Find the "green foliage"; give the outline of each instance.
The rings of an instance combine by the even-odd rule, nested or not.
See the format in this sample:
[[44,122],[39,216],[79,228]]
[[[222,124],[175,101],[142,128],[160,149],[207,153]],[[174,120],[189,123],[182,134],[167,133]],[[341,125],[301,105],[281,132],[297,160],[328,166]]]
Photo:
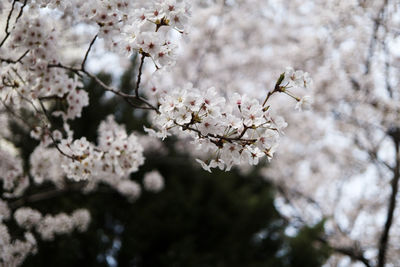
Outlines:
[[[303,227],[295,237],[289,240],[289,245],[291,250],[288,255],[288,259],[292,267],[313,266],[321,266],[326,260],[329,256],[331,252],[329,248],[323,243],[318,241],[319,238],[324,231],[324,225],[325,221],[323,219],[321,222],[311,227]],[[309,255],[309,257],[305,257],[305,255]]]

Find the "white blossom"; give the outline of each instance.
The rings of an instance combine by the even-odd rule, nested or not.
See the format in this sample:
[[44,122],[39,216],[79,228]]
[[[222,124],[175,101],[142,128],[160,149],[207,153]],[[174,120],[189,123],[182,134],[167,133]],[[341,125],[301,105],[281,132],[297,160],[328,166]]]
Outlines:
[[14,212],[14,217],[18,225],[24,228],[29,229],[38,224],[42,218],[42,214],[36,210],[34,210],[30,208],[21,208]]
[[145,174],[143,182],[144,184],[144,188],[149,191],[154,192],[158,192],[162,190],[164,186],[164,179],[158,171],[154,170]]
[[297,111],[298,109],[299,111],[303,110],[307,110],[311,109],[311,106],[313,102],[312,98],[309,96],[303,96],[298,102],[295,107]]

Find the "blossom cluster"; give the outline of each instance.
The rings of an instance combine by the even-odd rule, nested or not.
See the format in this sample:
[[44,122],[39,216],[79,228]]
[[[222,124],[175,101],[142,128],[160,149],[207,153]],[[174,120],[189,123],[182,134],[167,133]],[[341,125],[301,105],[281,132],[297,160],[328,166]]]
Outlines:
[[17,197],[22,195],[25,190],[29,185],[29,178],[25,175],[23,171],[23,167],[21,158],[7,150],[4,145],[0,145],[0,181],[2,181],[3,192],[3,196],[7,198]]
[[301,70],[295,70],[291,67],[287,67],[284,73],[284,77],[280,85],[286,87],[286,88],[297,87],[301,87],[305,88],[309,87],[312,83],[312,80],[309,74],[310,73],[305,72]]
[[125,52],[125,54],[130,55],[135,51],[152,58],[157,68],[174,64],[175,60],[175,55],[176,45],[168,39],[168,35],[171,30],[175,30],[176,32],[183,33],[190,14],[188,2],[183,0],[164,0],[162,1],[155,1],[149,4],[146,8],[142,8],[135,10],[131,19],[121,30],[123,37],[117,41],[113,41],[112,45]]
[[312,80],[308,73],[301,70],[295,70],[291,67],[287,67],[284,73],[284,77],[279,86],[278,90],[284,92],[293,97],[297,100],[296,107],[295,105],[296,110],[306,110],[310,109],[313,102],[313,99],[308,95],[303,96],[305,97],[299,98],[292,95],[288,89],[304,88],[309,88],[312,84]]
[[33,254],[37,252],[37,244],[35,239],[32,233],[28,232],[24,233],[24,240],[12,240],[11,236],[6,225],[1,223],[0,224],[0,259],[1,263],[6,263],[2,266],[8,266],[13,267],[20,266],[29,254]]
[[64,101],[67,105],[66,110],[59,111],[54,115],[61,115],[65,119],[73,119],[81,115],[82,108],[88,105],[88,94],[83,90],[77,89],[83,85],[76,76],[71,78],[65,70],[53,67],[60,59],[59,46],[58,42],[60,38],[59,34],[45,16],[43,16],[37,11],[30,11],[30,16],[23,16],[15,26],[11,36],[10,41],[5,43],[5,48],[0,51],[13,57],[4,60],[12,61],[10,65],[3,61],[0,71],[1,78],[0,83],[1,92],[0,97],[6,104],[12,105],[16,103],[26,102],[27,103],[24,107],[33,105],[32,101],[37,99],[52,98]]
[[235,93],[228,98],[220,97],[215,88],[210,88],[203,92],[189,85],[182,89],[178,88],[161,96],[160,99],[159,114],[155,117],[154,124],[158,126],[159,132],[147,129],[147,131],[163,138],[172,134],[183,135],[191,138],[196,146],[203,151],[210,152],[213,156],[207,163],[201,160],[197,160],[205,170],[209,171],[213,168],[217,167],[224,170],[230,170],[232,166],[241,164],[245,162],[251,165],[256,165],[262,157],[266,156],[270,160],[277,147],[280,134],[287,125],[283,118],[279,116],[274,116],[268,106],[264,105],[257,99]]
[[268,100],[274,93],[283,93],[296,100],[296,109],[311,109],[312,99],[308,94],[301,98],[297,97],[293,92],[303,91],[312,87],[312,80],[307,72],[287,67],[276,82],[274,89],[266,93],[265,101],[261,102],[256,98],[243,94],[234,93],[224,98],[212,87],[204,91],[194,88],[191,83],[182,88],[177,88],[170,90],[155,90],[155,96],[159,103],[159,114],[152,120],[158,131],[150,129],[144,129],[148,132],[163,139],[172,134],[191,139],[193,146],[206,155],[207,160],[197,159],[203,168],[210,172],[213,167],[228,171],[234,166],[241,165],[257,165],[264,156],[270,161],[278,146],[280,137],[287,124],[283,117],[279,116],[274,113]]
[[[61,52],[63,43],[67,37],[61,29],[56,20],[57,14],[49,15],[44,13],[43,8],[47,7],[61,12],[74,23],[84,22],[97,28],[97,33],[93,43],[97,37],[102,39],[108,49],[126,57],[139,53],[144,57],[151,58],[157,68],[174,64],[174,57],[176,46],[170,39],[171,31],[184,32],[190,14],[188,1],[178,0],[161,0],[148,3],[132,3],[128,1],[112,1],[94,0],[82,2],[78,1],[55,1],[40,0],[30,2],[25,11],[28,15],[16,18],[10,35],[5,37],[4,42],[0,47],[0,90],[0,98],[6,104],[13,106],[17,103],[25,102],[23,107],[35,108],[33,100],[42,99],[54,99],[63,104],[61,109],[52,114],[62,116],[64,120],[73,119],[81,116],[82,109],[89,104],[88,93],[79,89],[82,85],[79,76],[79,70],[75,69],[73,78],[68,74],[71,69],[63,68],[63,62],[67,61]],[[83,70],[86,57],[82,63]],[[9,56],[3,59],[3,55]]]
[[83,180],[96,177],[95,179],[111,179],[108,177],[126,177],[131,173],[137,171],[138,167],[143,164],[144,160],[142,147],[138,141],[137,137],[133,134],[128,135],[123,126],[118,125],[114,120],[112,116],[109,116],[106,121],[103,121],[98,128],[99,137],[97,146],[87,141],[85,137],[75,140],[70,136],[66,139],[62,139],[59,148],[72,157],[66,157],[66,161],[62,165],[67,177],[76,180]]
[[37,146],[33,152],[30,156],[30,173],[33,178],[33,181],[37,184],[41,184],[46,181],[50,182],[59,187],[63,187],[64,183],[64,178],[65,174],[60,164],[54,164],[54,162],[63,162],[63,158],[64,156],[59,153],[56,148],[50,147],[41,146]]
[[[56,148],[52,147],[53,142],[44,143],[36,148],[30,157],[31,173],[34,178],[36,183],[40,183],[44,181],[50,181],[59,186],[63,186],[65,176],[76,181],[87,180],[88,184],[88,189],[93,190],[99,182],[106,183],[114,188],[122,194],[132,199],[136,199],[140,193],[140,188],[137,183],[129,179],[130,175],[138,170],[139,166],[144,163],[143,149],[136,134],[127,134],[124,126],[117,124],[111,115],[104,121],[100,123],[98,130],[98,141],[96,145],[88,141],[83,137],[79,139],[72,139],[73,132],[66,127],[66,131],[69,135],[65,138],[57,137],[59,143],[58,148],[63,154],[60,153]],[[53,160],[57,160],[60,164],[55,165]],[[42,137],[40,138],[46,140],[46,138]]]
[[158,67],[174,64],[174,51],[177,47],[169,39],[170,31],[173,30],[180,33],[184,33],[190,13],[190,6],[187,0],[160,0],[143,3],[139,1],[135,3],[128,1],[118,0],[114,1],[92,0],[82,2],[77,0],[67,1],[43,0],[37,0],[33,4],[38,7],[46,7],[64,12],[66,16],[70,16],[76,21],[80,21],[97,27],[98,37],[103,39],[108,48],[122,55],[129,56],[136,52],[139,52],[153,59]]
[[15,211],[14,216],[15,220],[19,226],[27,230],[35,229],[40,235],[43,240],[50,240],[54,239],[55,234],[66,234],[70,233],[75,229],[81,232],[85,232],[88,227],[90,222],[90,215],[88,211],[84,209],[80,209],[76,210],[70,215],[63,213],[58,214],[54,216],[50,215],[41,216],[43,215],[38,211],[30,208],[25,207],[19,209]]

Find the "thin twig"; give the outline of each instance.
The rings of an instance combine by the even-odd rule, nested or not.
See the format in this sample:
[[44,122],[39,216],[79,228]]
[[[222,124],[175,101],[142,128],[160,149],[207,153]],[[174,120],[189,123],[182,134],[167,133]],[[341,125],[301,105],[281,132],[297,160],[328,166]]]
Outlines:
[[[181,125],[175,122],[175,123],[177,126],[182,127],[183,130],[190,130],[197,133],[200,139],[201,138],[205,138],[207,139],[212,138],[226,141],[230,143],[236,142],[240,142],[243,145],[251,144],[257,141],[257,139],[242,139],[242,136],[234,137],[220,136],[222,135],[213,134],[209,133],[205,135],[202,134],[201,131],[188,125]],[[218,145],[219,144],[218,141],[214,142],[213,141],[214,140],[209,140],[211,141],[214,143]]]
[[[135,99],[141,102],[147,106],[143,109],[150,109],[156,111],[158,114],[159,112],[158,108],[153,105],[145,99],[142,97],[134,95],[132,95],[124,93],[121,91],[107,85],[98,78],[97,76],[90,73],[86,71],[83,71],[85,74],[91,78],[97,83],[104,89],[107,91],[113,92],[115,94],[121,97],[126,98]],[[144,107],[136,107],[141,109]]]
[[[80,158],[72,154],[72,156],[64,152],[59,146],[57,142],[51,132],[49,128],[46,123],[46,125],[45,126],[48,134],[52,141],[52,142],[58,151],[63,155],[69,158],[74,161],[79,159]],[[39,102],[44,114],[49,122],[50,124],[50,117],[47,112],[47,111],[44,106],[41,100],[39,98]]]
[[144,64],[145,55],[143,54],[141,54],[141,58],[138,74],[136,83],[135,92],[136,97],[139,98],[139,88],[141,80],[143,64]]
[[281,86],[280,86],[285,77],[285,73],[282,73],[278,79],[274,87],[274,90],[268,92],[268,93],[262,105],[264,107],[267,102],[272,95],[277,92],[284,92]]
[[82,77],[81,70],[82,69],[66,66],[60,63],[56,63],[58,64],[50,64],[49,63],[48,68],[62,68],[70,71],[76,74],[80,77]]
[[159,111],[157,107],[153,105],[147,100],[142,97],[134,95],[127,94],[110,86],[107,85],[100,79],[95,75],[91,73],[86,70],[83,70],[79,68],[77,68],[66,66],[60,63],[56,63],[58,64],[49,64],[48,67],[51,68],[62,68],[70,71],[82,77],[82,73],[92,79],[99,85],[104,89],[124,98],[134,99],[140,102],[145,105],[147,106],[145,107],[135,105],[134,107],[140,109],[146,109],[155,111],[159,114]]
[[17,60],[7,59],[0,58],[0,62],[5,62],[11,64],[15,64],[20,63],[22,64],[21,60],[28,54],[30,50],[26,50]]
[[86,52],[83,60],[81,64],[81,70],[84,71],[85,71],[85,64],[87,60],[87,59],[92,47],[94,44],[98,36],[97,33],[92,40]]
[[19,13],[15,21],[16,24],[22,15],[23,13],[23,11],[27,3],[27,0],[24,0],[24,1],[23,5],[22,5]]
[[5,30],[6,35],[5,36],[1,42],[0,45],[1,48],[2,46],[5,42],[9,36],[10,34],[9,28],[10,22],[12,15],[12,14],[14,11],[15,5],[17,1],[18,0],[14,0],[12,4],[12,6],[7,18]]

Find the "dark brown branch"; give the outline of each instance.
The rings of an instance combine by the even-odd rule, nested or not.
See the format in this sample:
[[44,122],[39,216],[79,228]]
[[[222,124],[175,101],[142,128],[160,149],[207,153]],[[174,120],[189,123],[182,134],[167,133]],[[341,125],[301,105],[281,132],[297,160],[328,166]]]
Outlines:
[[144,106],[130,105],[132,106],[139,109],[146,109],[156,111],[158,114],[159,112],[158,108],[153,105],[145,99],[142,97],[134,95],[127,94],[123,92],[105,84],[105,83],[95,75],[91,73],[86,70],[83,70],[79,68],[77,68],[66,66],[60,63],[56,63],[58,64],[49,64],[48,67],[51,68],[62,68],[70,71],[82,77],[82,73],[92,79],[99,85],[104,89],[113,93],[121,97],[135,100],[147,106],[143,107]]
[[277,92],[283,92],[283,91],[280,85],[284,79],[285,75],[285,73],[282,73],[278,79],[274,87],[274,90],[268,92],[268,93],[262,105],[264,107],[267,102],[272,95]]
[[17,62],[15,60],[3,58],[0,58],[0,62],[4,62],[10,64],[16,64]]
[[135,90],[135,94],[138,99],[139,97],[139,88],[141,80],[143,64],[144,64],[145,55],[143,54],[141,54],[141,59],[139,68],[138,73],[136,84]]
[[16,62],[20,62],[29,52],[31,50],[28,50],[23,53],[25,54],[23,54],[18,58]]
[[29,52],[31,50],[28,50],[24,52],[17,60],[7,59],[0,58],[0,62],[5,62],[10,64],[14,64],[21,63],[22,65],[21,61]]
[[[12,4],[12,7],[8,15],[6,25],[5,32],[6,34],[2,41],[1,40],[0,47],[2,47],[3,45],[10,35],[11,32],[9,30],[10,22],[12,15],[12,14],[14,11],[16,2],[18,2],[18,0],[14,0]],[[20,11],[16,18],[15,22],[16,24],[21,16],[22,16],[23,12],[24,9],[27,3],[27,0],[25,0],[21,7]]]
[[98,36],[97,33],[92,40],[86,52],[83,60],[81,64],[81,70],[84,71],[85,69],[85,64],[87,60],[87,59],[92,47],[94,44]]
[[65,97],[66,95],[62,96],[64,97],[61,97],[57,95],[50,95],[48,96],[38,97],[38,99],[43,101],[52,100],[60,100],[65,99]]
[[[213,138],[226,141],[230,143],[236,142],[240,142],[243,144],[251,144],[257,141],[257,139],[242,139],[242,137],[241,136],[235,137],[230,137],[219,135],[208,133],[207,135],[203,135],[199,130],[189,126],[190,125],[181,125],[175,122],[175,125],[182,127],[183,130],[190,130],[195,132],[198,134],[199,138]],[[218,145],[220,143],[216,142],[212,142]]]
[[140,109],[153,110],[153,108],[149,107],[144,107],[139,105],[141,104],[138,104],[134,103],[134,100],[130,98],[123,97],[123,98],[128,104],[134,108]]
[[104,89],[107,91],[109,91],[121,97],[126,98],[133,99],[138,101],[142,103],[148,107],[137,107],[135,108],[146,109],[150,109],[156,111],[158,114],[159,112],[158,108],[153,105],[145,99],[142,97],[134,95],[132,95],[124,93],[121,91],[107,85],[98,78],[97,76],[90,73],[86,71],[83,71],[85,74],[91,78],[97,83]]
[[323,238],[319,238],[318,241],[319,241],[325,245],[326,245],[335,252],[348,256],[352,259],[355,260],[362,262],[366,267],[372,267],[372,266],[369,260],[364,257],[363,254],[362,250],[355,246],[353,247],[340,247],[331,245],[327,240]]
[[12,15],[13,12],[15,8],[15,5],[18,0],[14,0],[12,3],[12,6],[7,18],[5,32],[7,34],[9,34],[9,28],[10,22]]
[[386,255],[389,238],[390,229],[392,225],[393,217],[396,206],[396,198],[398,191],[398,185],[400,177],[400,153],[399,140],[393,137],[394,142],[396,151],[395,161],[396,159],[396,165],[394,169],[393,176],[391,183],[391,193],[387,213],[386,220],[383,231],[381,237],[379,241],[379,246],[378,262],[377,267],[384,267],[386,259]]
[[24,1],[23,5],[22,5],[19,13],[15,21],[16,24],[22,15],[23,13],[23,11],[27,3],[27,0],[24,0]]
[[66,66],[60,63],[56,63],[58,64],[50,64],[49,63],[48,68],[62,68],[72,72],[76,74],[81,77],[82,77],[81,70],[82,69]]
[[262,106],[266,106],[265,105],[271,96],[276,92],[278,91],[274,90],[273,91],[269,91],[262,105]]
[[[58,151],[64,156],[68,158],[69,158],[74,161],[75,160],[79,160],[79,157],[74,155],[70,155],[64,152],[59,146],[53,135],[50,130],[48,126],[46,125],[45,125],[47,132],[52,141],[52,142]],[[47,112],[47,111],[44,106],[41,100],[39,98],[39,102],[42,109],[43,113],[46,117],[50,124],[50,121],[51,123],[50,117]]]
[[15,5],[18,0],[14,0],[12,3],[12,6],[7,18],[5,30],[6,35],[5,36],[1,42],[0,45],[1,48],[2,46],[8,38],[10,34],[9,27],[11,18],[15,8]]

